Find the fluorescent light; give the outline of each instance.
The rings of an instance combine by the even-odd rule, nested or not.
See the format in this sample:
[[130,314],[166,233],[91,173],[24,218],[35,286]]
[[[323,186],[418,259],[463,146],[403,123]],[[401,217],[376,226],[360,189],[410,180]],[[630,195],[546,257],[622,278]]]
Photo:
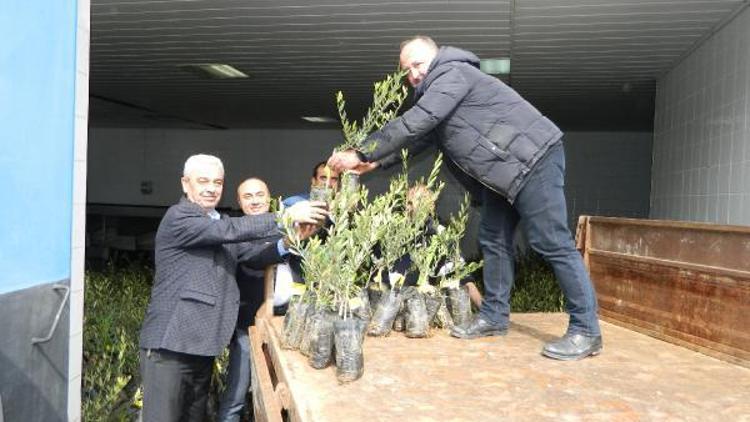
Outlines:
[[316,123],[330,123],[337,122],[337,120],[333,118],[325,116],[302,116],[302,119],[309,122]]
[[225,79],[248,78],[249,76],[243,72],[228,64],[214,63],[199,63],[195,64],[186,64],[178,65],[178,67],[184,70],[199,74],[199,75],[216,79]]
[[511,64],[509,58],[500,58],[496,59],[484,59],[480,60],[480,69],[484,72],[491,75],[506,75],[510,73]]

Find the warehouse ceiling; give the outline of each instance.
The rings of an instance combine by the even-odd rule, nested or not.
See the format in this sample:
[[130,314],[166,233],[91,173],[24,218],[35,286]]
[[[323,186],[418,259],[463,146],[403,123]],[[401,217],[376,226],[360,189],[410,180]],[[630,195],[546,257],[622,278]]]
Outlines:
[[[91,0],[90,117],[91,126],[211,128],[336,127],[335,123],[315,126],[302,120],[301,116],[336,116],[334,94],[341,89],[350,103],[350,114],[360,114],[369,103],[373,82],[396,69],[399,41],[418,33],[431,36],[439,43],[471,50],[481,58],[511,58],[511,72],[506,81],[566,129],[648,129],[652,128],[655,81],[748,0],[456,0],[452,1],[318,0]],[[223,80],[205,79],[179,66],[198,63],[226,63],[250,75],[247,79]]]

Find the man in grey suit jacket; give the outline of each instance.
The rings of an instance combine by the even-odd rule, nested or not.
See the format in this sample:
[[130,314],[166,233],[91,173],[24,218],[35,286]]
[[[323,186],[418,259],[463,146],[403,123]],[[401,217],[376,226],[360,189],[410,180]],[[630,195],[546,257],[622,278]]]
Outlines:
[[[221,197],[224,179],[223,165],[218,158],[207,155],[194,155],[186,161],[181,181],[185,197],[168,209],[159,226],[155,241],[155,278],[150,301],[141,330],[140,357],[144,394],[142,417],[145,422],[202,421],[206,418],[206,406],[214,357],[220,354],[230,341],[237,319],[240,294],[234,277],[237,263],[250,259],[257,249],[243,246],[238,243],[270,237],[279,234],[274,214],[230,218],[219,214],[215,209]],[[326,217],[326,211],[316,203],[302,202],[285,211],[290,218],[312,233],[312,226]],[[281,254],[287,254],[283,238],[276,243]]]

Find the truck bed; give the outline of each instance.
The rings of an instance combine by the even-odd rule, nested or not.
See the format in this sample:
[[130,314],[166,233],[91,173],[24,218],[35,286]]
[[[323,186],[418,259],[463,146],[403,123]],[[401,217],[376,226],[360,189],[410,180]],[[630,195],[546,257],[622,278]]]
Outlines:
[[337,382],[334,367],[316,371],[308,365],[305,357],[296,351],[281,350],[279,342],[282,318],[261,317],[251,329],[254,373],[254,397],[257,420],[330,421],[355,421],[572,420],[712,420],[733,421],[750,420],[750,369],[698,353],[603,321],[604,349],[602,355],[577,362],[554,361],[540,356],[542,344],[562,334],[568,321],[565,314],[514,314],[508,336],[465,340],[450,338],[445,331],[436,331],[430,339],[410,339],[397,332],[385,338],[366,338],[364,345],[365,372],[360,380],[343,386]]

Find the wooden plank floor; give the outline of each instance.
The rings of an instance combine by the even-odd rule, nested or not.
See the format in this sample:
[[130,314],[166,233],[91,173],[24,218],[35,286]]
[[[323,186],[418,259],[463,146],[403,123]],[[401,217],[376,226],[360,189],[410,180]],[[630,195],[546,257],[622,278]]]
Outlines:
[[[594,420],[637,421],[750,421],[750,369],[724,362],[602,321],[605,351],[599,356],[576,362],[560,362],[541,357],[540,352],[543,343],[561,334],[565,330],[567,316],[563,314],[513,314],[511,330],[507,336],[469,340],[456,340],[440,330],[429,339],[410,339],[397,332],[386,338],[367,338],[365,342],[365,372],[363,378],[351,384],[341,385],[336,381],[335,369],[313,370],[299,352],[285,351],[281,353],[282,368],[287,380],[294,380],[289,387],[302,419],[313,421],[545,421],[590,421]],[[281,318],[275,318],[272,323],[276,330],[280,330]]]

